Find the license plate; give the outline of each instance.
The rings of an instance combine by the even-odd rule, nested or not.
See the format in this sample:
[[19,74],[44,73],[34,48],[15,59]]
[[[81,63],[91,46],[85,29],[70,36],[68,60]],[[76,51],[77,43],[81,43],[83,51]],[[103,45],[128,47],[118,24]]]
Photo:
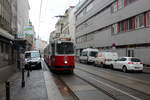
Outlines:
[[139,67],[135,67],[135,69],[139,69]]

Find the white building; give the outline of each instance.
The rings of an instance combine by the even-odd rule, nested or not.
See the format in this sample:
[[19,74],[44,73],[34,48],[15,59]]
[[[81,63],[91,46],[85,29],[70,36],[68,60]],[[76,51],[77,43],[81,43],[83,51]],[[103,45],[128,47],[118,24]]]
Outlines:
[[149,35],[150,29],[150,0],[83,0],[82,4],[78,5],[77,10],[75,13],[76,17],[76,44],[77,52],[81,52],[84,48],[91,47],[91,46],[99,49],[100,50],[109,51],[113,50],[113,47],[116,47],[115,51],[121,56],[131,56],[140,58],[144,64],[149,64],[150,66],[150,60],[149,62],[150,56],[149,57],[150,47],[150,33]]
[[40,50],[41,54],[42,53],[44,52],[44,48],[48,45],[47,41],[45,41],[41,39],[38,37],[36,40],[35,50]]
[[55,33],[57,37],[62,38],[68,38],[69,39],[70,37],[71,41],[75,42],[75,17],[74,13],[75,11],[74,7],[71,7],[66,10],[64,15],[59,16],[57,17],[61,17],[60,18],[56,24],[55,26],[56,30]]

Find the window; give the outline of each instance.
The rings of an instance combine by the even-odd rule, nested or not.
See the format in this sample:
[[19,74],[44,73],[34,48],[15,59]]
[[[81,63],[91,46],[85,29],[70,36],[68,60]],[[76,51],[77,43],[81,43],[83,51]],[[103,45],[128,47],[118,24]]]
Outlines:
[[125,0],[126,4],[127,5],[128,5],[138,0]]
[[119,61],[126,61],[128,59],[124,58],[120,58]]
[[60,54],[73,54],[74,52],[74,47],[73,43],[65,42],[61,42],[63,43],[58,43],[57,46],[57,53]]
[[150,11],[148,12],[147,13],[147,25],[150,26]]
[[134,57],[134,50],[128,50],[127,52],[127,56],[130,57]]
[[144,14],[140,14],[142,15],[139,15],[139,27],[143,27],[144,25]]
[[87,51],[83,52],[82,51],[82,56],[87,56],[88,51],[87,53]]
[[86,11],[86,12],[90,11],[93,7],[93,2],[92,2],[87,6]]
[[112,13],[116,12],[118,8],[117,7],[117,2],[116,2],[114,3],[113,3],[111,7],[111,11]]
[[127,30],[131,30],[134,29],[134,18],[131,18],[129,19],[127,24],[128,24]]
[[124,0],[118,0],[118,9],[120,9],[124,7]]
[[111,12],[113,13],[117,11],[122,8],[127,7],[125,6],[129,5],[135,1],[138,1],[136,0],[115,0],[117,1],[113,3],[111,7]]
[[124,32],[125,28],[124,30],[124,21],[123,21],[119,23],[120,27],[119,25],[120,29],[120,32]]
[[117,30],[117,24],[113,24],[112,27],[112,32],[113,34],[117,34],[118,33]]
[[96,57],[98,53],[99,52],[91,51],[89,55],[92,57]]
[[136,16],[135,20],[135,24],[136,28],[144,27],[144,14],[139,14],[141,15]]
[[134,62],[141,62],[140,59],[135,58],[131,58],[131,61]]

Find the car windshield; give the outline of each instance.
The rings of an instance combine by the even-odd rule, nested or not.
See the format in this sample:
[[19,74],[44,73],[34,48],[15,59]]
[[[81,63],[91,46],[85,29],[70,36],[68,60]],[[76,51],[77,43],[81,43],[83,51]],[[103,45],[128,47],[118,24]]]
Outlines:
[[25,56],[25,58],[33,58],[40,57],[40,56],[39,52],[29,52],[31,53],[26,53]]
[[134,62],[141,62],[140,59],[135,58],[131,58],[131,61]]
[[97,56],[98,52],[94,51],[91,51],[90,54],[90,56],[95,57]]

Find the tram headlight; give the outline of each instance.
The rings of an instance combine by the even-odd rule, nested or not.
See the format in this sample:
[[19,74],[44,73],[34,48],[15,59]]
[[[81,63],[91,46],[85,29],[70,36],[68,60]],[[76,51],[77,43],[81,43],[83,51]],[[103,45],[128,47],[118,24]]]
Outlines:
[[63,62],[66,64],[69,62],[65,61]]

